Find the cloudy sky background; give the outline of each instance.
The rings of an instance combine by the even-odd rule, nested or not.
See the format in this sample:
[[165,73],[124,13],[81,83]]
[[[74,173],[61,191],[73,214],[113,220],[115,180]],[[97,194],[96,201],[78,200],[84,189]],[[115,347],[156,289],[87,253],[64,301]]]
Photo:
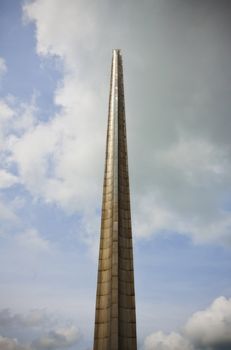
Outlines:
[[98,248],[111,57],[112,48],[121,48],[124,61],[127,125],[134,242],[138,340],[140,350],[226,350],[231,348],[231,232],[231,116],[231,45],[230,41],[231,1],[201,0],[106,1],[60,0],[11,1],[1,0],[0,5],[0,274],[0,350],[92,349]]

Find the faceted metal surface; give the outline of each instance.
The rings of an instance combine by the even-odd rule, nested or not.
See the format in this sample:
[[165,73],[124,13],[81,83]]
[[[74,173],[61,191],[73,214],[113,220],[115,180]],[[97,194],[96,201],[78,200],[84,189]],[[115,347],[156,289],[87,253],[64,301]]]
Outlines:
[[102,210],[101,229],[98,274],[96,305],[94,340],[94,350],[137,350],[136,335],[135,298],[131,222],[129,186],[126,131],[122,59],[120,50],[113,50],[110,93],[105,169]]

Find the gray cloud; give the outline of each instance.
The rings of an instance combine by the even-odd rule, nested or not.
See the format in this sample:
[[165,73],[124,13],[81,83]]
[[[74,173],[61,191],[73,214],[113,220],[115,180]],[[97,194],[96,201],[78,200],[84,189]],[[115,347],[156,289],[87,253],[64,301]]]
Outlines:
[[49,315],[43,310],[33,310],[26,314],[14,314],[8,309],[0,310],[0,350],[40,350],[63,349],[68,349],[79,341],[80,337],[80,333],[73,323],[69,322],[63,326],[61,321],[53,316]]
[[33,347],[36,349],[40,350],[45,349],[49,350],[50,349],[64,349],[68,348],[74,344],[79,340],[79,332],[75,327],[71,326],[72,327],[67,327],[54,330],[53,330],[42,336],[34,341],[33,342]]
[[19,314],[12,314],[12,312],[8,309],[2,309],[4,310],[0,310],[0,327],[2,328],[23,327],[35,327],[43,325],[49,323],[51,323],[51,318],[49,318],[44,310],[40,310],[38,309],[30,311],[29,313],[25,315]]
[[0,350],[31,350],[31,348],[27,346],[21,345],[16,339],[12,339],[5,337],[0,336]]

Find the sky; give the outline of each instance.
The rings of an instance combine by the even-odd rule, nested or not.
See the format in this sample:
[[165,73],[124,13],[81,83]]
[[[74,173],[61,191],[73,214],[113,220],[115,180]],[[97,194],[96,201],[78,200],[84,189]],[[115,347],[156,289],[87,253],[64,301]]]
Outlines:
[[231,3],[227,0],[118,0],[36,0],[30,1],[0,0],[0,346],[0,350],[91,350],[93,340],[96,285],[108,103],[112,48],[121,48],[123,57],[134,254],[138,350],[227,350],[231,348],[231,144],[230,140],[231,122],[231,62]]

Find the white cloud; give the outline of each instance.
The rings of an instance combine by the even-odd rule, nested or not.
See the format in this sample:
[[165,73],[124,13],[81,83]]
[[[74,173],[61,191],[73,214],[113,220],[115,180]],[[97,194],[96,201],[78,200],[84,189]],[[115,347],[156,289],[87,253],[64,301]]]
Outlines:
[[156,154],[156,161],[177,170],[185,179],[190,185],[203,187],[207,185],[208,178],[214,181],[213,176],[214,175],[216,181],[222,181],[226,171],[229,168],[228,149],[226,153],[223,149],[219,150],[219,148],[205,140],[196,139],[188,140],[180,140],[170,148],[163,150]]
[[[198,242],[213,240],[226,243],[230,241],[229,235],[231,220],[228,197],[231,189],[230,172],[230,145],[227,133],[229,118],[222,99],[226,90],[226,77],[221,74],[215,73],[218,83],[215,90],[211,89],[212,84],[209,73],[218,62],[213,62],[210,50],[217,54],[216,41],[206,50],[199,38],[197,44],[203,48],[208,61],[205,67],[199,56],[195,56],[194,64],[189,71],[185,59],[179,67],[174,63],[179,60],[180,46],[179,51],[173,50],[173,58],[170,63],[167,57],[158,56],[163,31],[156,31],[155,47],[142,40],[136,43],[143,48],[127,58],[132,69],[127,69],[127,78],[130,82],[130,112],[133,116],[130,132],[132,142],[130,150],[132,168],[131,181],[135,193],[132,197],[135,222],[134,229],[137,236],[146,236],[162,230],[172,230],[192,236]],[[116,14],[106,33],[104,24],[108,21],[108,8],[105,3],[99,8],[89,2],[70,1],[68,8],[65,1],[60,1],[58,7],[55,1],[38,0],[25,4],[24,9],[25,17],[36,24],[37,52],[44,56],[50,55],[64,59],[64,76],[54,94],[54,102],[61,107],[61,111],[47,122],[35,122],[36,108],[35,99],[29,104],[15,111],[3,101],[2,106],[4,120],[14,119],[11,128],[3,135],[4,148],[7,152],[6,162],[14,162],[18,167],[21,183],[37,198],[42,198],[49,203],[54,203],[68,212],[79,211],[84,216],[83,222],[95,221],[96,209],[100,206],[101,184],[106,126],[106,108],[102,104],[107,88],[101,82],[106,73],[102,68],[103,64],[108,63],[108,54],[111,42],[126,43],[128,53],[134,50],[129,31],[125,30],[124,23],[119,17],[122,42],[117,37]],[[199,18],[198,32],[203,31],[210,39],[211,26],[214,22],[211,17],[204,28]],[[182,35],[183,19],[176,24],[174,14],[167,20],[172,22],[175,32]],[[158,5],[160,18],[164,21],[168,7]],[[186,32],[190,38],[194,38],[195,34],[189,21]],[[168,68],[168,76],[161,76],[162,70],[157,69],[163,65]],[[129,12],[130,2],[123,6],[123,14]],[[133,74],[134,71],[140,72],[141,66],[146,68],[139,77]],[[13,175],[8,173],[8,185],[13,184]],[[129,20],[131,28],[136,16],[130,16]],[[94,231],[90,230],[90,241],[94,242]],[[134,160],[137,154],[142,154],[138,162]],[[188,54],[198,52],[189,47]],[[213,105],[214,96],[218,96],[216,106]],[[145,25],[139,35],[145,35]],[[153,52],[157,55],[153,67]],[[162,26],[157,18],[154,25]],[[142,93],[138,87],[146,86]],[[104,40],[102,45],[100,38],[105,34]],[[136,104],[142,100],[142,107]],[[216,122],[219,110],[219,124]],[[156,102],[154,107],[152,103],[154,97]],[[224,102],[228,110],[228,100]],[[156,69],[156,77],[152,75]],[[185,73],[188,78],[185,82]]]
[[0,149],[1,151],[0,156],[2,159],[2,153],[4,149],[7,135],[9,130],[9,124],[13,123],[12,122],[12,119],[14,115],[14,111],[5,100],[1,99],[0,102]]
[[[5,195],[0,193],[0,219],[1,223],[0,228],[0,235],[2,234],[7,238],[8,234],[14,232],[19,229],[21,224],[22,224],[22,220],[19,214],[20,210],[24,207],[25,203],[25,202],[24,198],[20,196],[16,196],[11,200],[6,196]],[[7,192],[6,184],[7,185],[12,185],[18,181],[18,178],[16,178],[12,175],[7,173],[6,179],[4,175],[4,182],[2,178],[1,181],[1,185],[3,185]],[[2,171],[0,171],[1,175]]]
[[19,245],[24,248],[28,249],[28,250],[34,252],[32,253],[39,252],[48,252],[50,248],[50,246],[49,241],[45,239],[42,237],[41,236],[37,230],[33,229],[29,229],[24,232],[17,236],[16,235],[16,240]]
[[25,103],[26,102],[17,103],[17,101],[15,102],[15,106],[13,106],[15,110],[14,115],[15,113],[15,117],[12,122],[11,129],[16,135],[22,134],[23,132],[28,131],[36,124],[36,114],[38,110],[37,108],[36,97],[37,99],[36,94],[32,94],[32,96],[29,102]]
[[30,21],[36,21],[37,52],[42,55],[52,55],[62,57],[68,63],[64,68],[76,67],[76,60],[78,56],[78,52],[83,44],[90,49],[95,46],[95,41],[98,29],[95,17],[96,4],[86,2],[70,0],[67,7],[63,1],[61,1],[58,7],[56,1],[52,0],[49,3],[44,0],[41,0],[29,3],[24,6],[24,14],[26,19]]
[[11,119],[14,114],[14,112],[5,101],[1,99],[0,102],[0,117],[1,127],[3,123],[8,120]]
[[144,346],[145,350],[193,350],[193,348],[190,344],[184,337],[177,333],[173,332],[167,335],[160,331],[150,335],[145,339],[145,343]]
[[[0,196],[0,219],[2,224],[5,222],[13,225],[17,223],[18,221],[19,220],[14,208],[14,203],[6,201],[4,201]],[[0,229],[0,233],[2,233],[1,231]]]
[[185,327],[185,331],[187,335],[192,341],[194,344],[200,348],[217,349],[221,349],[226,346],[227,349],[231,347],[231,331],[230,333],[231,325],[231,299],[227,299],[224,297],[219,297],[205,310],[199,311],[192,315],[192,316],[188,321]]
[[18,180],[17,176],[14,175],[4,170],[1,170],[0,168],[0,188],[5,188],[10,187],[14,184],[18,182]]
[[173,332],[169,334],[166,334],[161,331],[153,333],[146,338],[144,344],[144,350],[183,350],[225,350],[231,348],[231,336],[230,332],[231,320],[231,300],[224,297],[219,297],[213,301],[213,302],[207,309],[196,312],[190,317],[182,331],[181,334]]
[[15,175],[9,172],[9,165],[12,164],[11,153],[11,148],[14,143],[15,138],[19,137],[25,133],[25,131],[29,131],[30,129],[36,122],[35,116],[37,111],[36,106],[36,100],[33,94],[31,99],[28,103],[20,102],[12,96],[10,96],[0,100],[0,154],[1,168],[3,168],[1,171],[1,185],[4,186],[5,184],[8,186],[15,184],[17,179],[16,179]]
[[1,57],[0,58],[0,79],[2,75],[6,73],[7,69],[6,63],[4,59]]
[[[140,9],[138,3],[117,4],[113,9],[104,2],[98,7],[87,1],[70,1],[67,8],[65,1],[60,1],[58,7],[55,1],[38,0],[25,4],[24,15],[36,24],[37,51],[39,55],[63,58],[64,77],[54,95],[54,102],[62,107],[62,112],[49,122],[40,125],[16,140],[12,148],[13,159],[18,165],[23,183],[34,195],[59,205],[68,211],[83,211],[87,207],[95,208],[100,206],[100,182],[106,126],[106,111],[101,104],[108,88],[101,80],[107,75],[103,65],[109,66],[108,54],[114,45],[125,46],[125,68],[129,113],[132,117],[128,127],[131,171],[131,184],[135,222],[134,229],[137,236],[145,236],[164,230],[172,230],[190,235],[197,241],[219,240],[228,243],[231,217],[226,201],[231,189],[230,172],[230,143],[227,133],[229,102],[222,99],[229,84],[226,77],[219,70],[213,71],[220,64],[212,59],[221,51],[219,44],[227,47],[225,39],[218,44],[214,38],[213,14],[205,24],[202,16],[197,15],[207,10],[203,5],[197,5],[186,22],[187,6],[179,19],[165,4],[155,3],[155,8],[143,5],[141,13],[145,13],[146,24],[141,28],[137,26]],[[166,41],[164,23],[173,28],[165,48],[162,43]],[[151,24],[153,39],[148,41],[150,29],[147,23]],[[208,46],[204,46],[201,33],[207,38]],[[196,29],[192,20],[195,16],[199,22]],[[221,60],[229,71],[226,58],[222,56]],[[131,32],[128,28],[133,28],[132,35],[137,41],[131,40]],[[114,13],[113,19],[108,15],[110,10]],[[176,48],[172,48],[172,42],[176,43]],[[183,59],[182,51],[188,58]],[[206,59],[200,56],[201,50]],[[218,83],[213,89],[215,79]],[[219,125],[216,119],[219,113]]]
[[[79,210],[90,200],[94,200],[98,190],[98,178],[99,166],[94,158],[98,159],[98,148],[97,134],[94,135],[94,122],[92,122],[92,130],[86,130],[86,120],[89,116],[85,115],[85,120],[81,122],[81,113],[79,117],[77,115],[78,111],[72,111],[72,113],[55,117],[51,122],[40,124],[23,135],[19,137],[15,137],[11,140],[10,149],[12,153],[11,161],[15,161],[18,167],[22,183],[26,186],[35,197],[42,197],[48,202],[54,202],[61,206],[68,211]],[[95,136],[95,148],[91,149],[89,142]],[[96,173],[91,173],[91,168],[94,164]]]
[[[206,198],[202,198],[197,208],[193,206],[197,204],[190,197],[185,198],[186,203],[188,199],[188,203],[182,209],[183,213],[179,212],[176,207],[172,209],[171,205],[161,201],[159,192],[155,195],[151,195],[141,196],[136,198],[136,205],[134,215],[134,224],[135,230],[134,234],[138,237],[149,237],[151,234],[166,231],[170,232],[173,231],[182,234],[186,234],[191,236],[194,242],[202,244],[208,242],[218,242],[220,239],[220,244],[230,244],[231,217],[229,212],[220,208],[209,208],[211,203],[207,203],[211,197],[211,192]],[[199,209],[203,210],[203,205],[207,205],[207,207],[204,211],[203,215],[200,215]],[[211,209],[212,212],[206,213],[206,209]],[[190,203],[191,205],[191,212],[190,209]]]

